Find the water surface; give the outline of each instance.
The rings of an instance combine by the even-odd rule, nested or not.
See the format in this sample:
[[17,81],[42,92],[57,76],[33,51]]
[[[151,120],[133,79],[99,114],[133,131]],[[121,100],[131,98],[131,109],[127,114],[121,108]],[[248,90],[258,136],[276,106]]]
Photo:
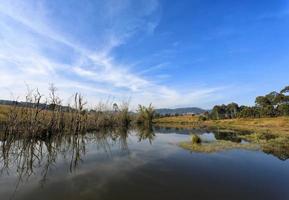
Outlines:
[[[258,150],[253,151],[238,149],[207,154],[190,152],[179,147],[177,143],[181,141],[185,141],[190,139],[189,133],[194,130],[164,129],[156,129],[152,132],[144,130],[116,131],[99,132],[73,136],[69,135],[53,138],[47,141],[27,140],[20,139],[13,141],[1,141],[0,165],[1,169],[0,180],[0,199],[68,199],[72,200],[87,199],[113,200],[118,199],[202,199],[261,199],[284,200],[289,199],[289,160],[278,158],[278,155],[268,154]],[[221,139],[234,141],[236,137],[228,137],[228,134],[213,133],[202,130],[195,131],[205,140],[210,141]]]

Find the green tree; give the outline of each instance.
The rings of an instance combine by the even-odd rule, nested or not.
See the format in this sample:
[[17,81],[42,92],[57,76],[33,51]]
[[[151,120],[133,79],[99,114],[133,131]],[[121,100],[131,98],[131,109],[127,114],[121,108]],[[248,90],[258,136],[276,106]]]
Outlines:
[[216,105],[216,107],[215,105],[211,113],[211,118],[216,120],[223,119],[225,118],[226,112],[226,107],[225,105],[221,105],[220,107],[220,105]]
[[285,116],[289,116],[289,104],[282,104],[277,107],[278,115]]
[[260,107],[264,107],[270,105],[271,105],[271,103],[269,99],[265,96],[258,96],[257,98],[256,96],[255,104],[256,102],[256,106]]
[[239,108],[238,104],[233,102],[233,103],[228,104],[227,107],[227,112],[230,118],[236,118],[237,116],[237,115]]
[[254,112],[253,112],[252,108],[244,106],[243,107],[242,105],[241,110],[239,114],[239,117],[243,118],[247,118],[252,117],[254,116]]
[[285,94],[285,93],[289,93],[289,86],[286,86],[285,88],[280,91],[280,93]]
[[275,116],[275,110],[273,106],[272,105],[268,105],[264,107],[260,110],[260,115],[263,117],[271,117]]

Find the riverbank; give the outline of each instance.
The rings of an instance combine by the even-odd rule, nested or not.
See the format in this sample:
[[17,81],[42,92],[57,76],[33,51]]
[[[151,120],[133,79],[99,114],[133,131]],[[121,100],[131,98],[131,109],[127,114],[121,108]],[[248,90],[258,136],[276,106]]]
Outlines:
[[154,123],[159,126],[169,127],[186,128],[215,128],[233,130],[244,131],[248,131],[258,133],[267,133],[279,135],[289,135],[289,117],[264,118],[258,118],[250,119],[252,118],[237,119],[215,120],[200,121],[197,116],[179,116],[175,117],[167,117],[155,119]]

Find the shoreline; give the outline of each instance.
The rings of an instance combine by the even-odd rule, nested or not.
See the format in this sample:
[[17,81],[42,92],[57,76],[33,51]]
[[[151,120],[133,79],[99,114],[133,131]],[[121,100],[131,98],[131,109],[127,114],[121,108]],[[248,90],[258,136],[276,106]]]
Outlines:
[[215,120],[199,121],[197,116],[179,116],[177,117],[169,117],[159,118],[154,120],[154,125],[162,127],[181,128],[192,128],[219,129],[226,130],[245,131],[257,133],[268,133],[277,135],[281,135],[288,136],[289,134],[289,117],[262,118],[244,118],[219,120]]

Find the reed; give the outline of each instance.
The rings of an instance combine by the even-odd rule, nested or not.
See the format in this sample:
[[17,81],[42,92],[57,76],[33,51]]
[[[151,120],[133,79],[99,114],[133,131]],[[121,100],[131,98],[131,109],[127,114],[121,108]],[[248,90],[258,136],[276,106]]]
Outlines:
[[138,114],[137,119],[137,123],[140,124],[147,126],[152,126],[153,120],[155,113],[155,111],[151,103],[148,107],[146,107],[141,105],[140,104],[138,109],[137,112]]
[[[119,106],[115,103],[110,102],[100,103],[92,109],[87,109],[87,102],[81,93],[74,93],[72,100],[68,105],[64,106],[61,99],[57,93],[57,89],[52,83],[49,88],[49,93],[48,98],[45,98],[43,94],[40,93],[38,89],[32,90],[28,87],[24,103],[16,101],[12,106],[7,106],[6,111],[1,113],[1,121],[4,122],[4,137],[13,134],[20,134],[26,137],[30,137],[49,138],[56,134],[70,133],[74,134],[106,128],[122,127],[127,128],[133,123],[151,124],[154,116],[154,110],[151,104],[149,107],[139,106],[138,114],[136,115],[129,111],[129,102],[122,102]],[[137,121],[132,119],[137,118]]]

